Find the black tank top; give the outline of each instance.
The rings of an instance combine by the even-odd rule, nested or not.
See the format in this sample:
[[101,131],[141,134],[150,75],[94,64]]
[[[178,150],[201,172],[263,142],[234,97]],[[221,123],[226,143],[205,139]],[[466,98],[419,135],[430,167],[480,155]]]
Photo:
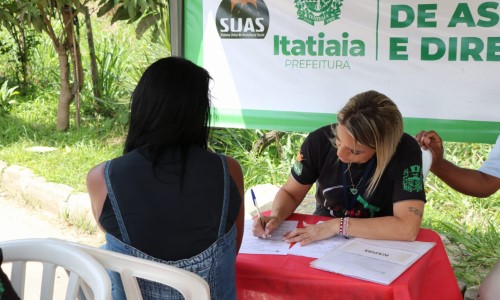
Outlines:
[[[190,257],[199,253],[206,249],[216,240],[223,200],[223,167],[218,155],[198,147],[192,147],[187,153],[182,184],[181,183],[182,164],[180,150],[171,150],[164,153],[154,168],[151,161],[143,154],[136,150],[113,160],[109,170],[111,184],[128,232],[132,246],[152,256],[165,260],[177,260]],[[106,231],[121,240],[121,236],[109,198],[106,198],[99,222]],[[230,199],[226,231],[230,230],[236,219],[242,201],[234,182],[231,178],[230,191]]]

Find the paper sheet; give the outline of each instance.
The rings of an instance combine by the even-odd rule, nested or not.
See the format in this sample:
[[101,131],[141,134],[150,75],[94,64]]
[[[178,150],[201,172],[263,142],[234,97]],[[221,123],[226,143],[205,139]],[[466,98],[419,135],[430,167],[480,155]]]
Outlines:
[[349,240],[339,235],[328,239],[317,241],[307,245],[302,246],[298,243],[294,244],[290,250],[289,250],[288,254],[293,255],[317,258],[321,257],[325,255],[343,244]]
[[290,244],[283,241],[283,235],[288,232],[295,230],[298,224],[298,221],[284,221],[279,228],[274,231],[270,237],[264,239],[254,236],[252,232],[253,220],[245,220],[244,232],[242,244],[239,253],[248,254],[254,254],[287,255],[289,250]]
[[352,242],[342,246],[337,249],[343,251],[350,253],[372,258],[385,261],[402,265],[408,265],[419,257],[418,253],[400,250],[387,247],[383,247],[375,245],[369,244],[364,243],[359,241],[352,241]]
[[370,240],[355,238],[316,260],[311,262],[311,266],[320,269],[352,277],[374,282],[388,285],[435,245],[433,242],[408,242],[394,241]]

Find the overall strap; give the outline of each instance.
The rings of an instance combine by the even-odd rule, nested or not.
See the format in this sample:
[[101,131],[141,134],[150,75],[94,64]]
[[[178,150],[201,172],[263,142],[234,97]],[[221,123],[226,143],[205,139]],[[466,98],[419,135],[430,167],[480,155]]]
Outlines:
[[111,161],[107,161],[105,164],[104,174],[105,178],[105,181],[108,193],[108,196],[113,209],[122,238],[123,242],[128,245],[130,245],[130,239],[124,223],[123,218],[121,213],[117,202],[115,196],[110,180],[109,176]]
[[229,205],[230,189],[230,176],[229,172],[226,158],[223,154],[217,153],[219,156],[222,162],[224,175],[224,185],[223,204],[221,217],[220,221],[218,234],[218,238],[221,238],[225,233],[226,224]]

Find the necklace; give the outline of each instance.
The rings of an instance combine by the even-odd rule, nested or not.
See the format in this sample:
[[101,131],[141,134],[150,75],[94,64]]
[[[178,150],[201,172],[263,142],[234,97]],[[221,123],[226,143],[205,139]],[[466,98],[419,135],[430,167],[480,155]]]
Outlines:
[[358,193],[358,188],[361,182],[363,181],[364,177],[364,176],[360,179],[358,183],[355,186],[352,177],[351,170],[350,172],[350,167],[349,165],[347,169],[351,183],[349,189],[352,195],[357,195]]
[[[366,188],[366,182],[373,169],[374,165],[375,159],[372,158],[366,166],[360,179],[358,183],[354,185],[350,169],[346,163],[341,163],[342,173],[343,197],[343,202],[345,210],[348,211],[354,209],[358,198],[362,198]],[[348,182],[349,178],[352,184],[349,186]]]

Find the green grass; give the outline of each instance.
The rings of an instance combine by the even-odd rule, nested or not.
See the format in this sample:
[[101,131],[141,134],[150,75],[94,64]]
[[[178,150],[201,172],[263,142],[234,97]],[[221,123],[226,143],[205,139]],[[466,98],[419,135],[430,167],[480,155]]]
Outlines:
[[[459,246],[451,249],[452,254],[457,257],[452,264],[457,278],[461,279],[469,285],[478,285],[500,257],[500,191],[487,198],[477,198],[464,195],[452,190],[433,174],[430,172],[426,182],[427,200],[424,217],[423,225],[445,235],[453,244]],[[446,156],[449,160],[463,167],[477,169],[486,158],[492,145],[481,144],[449,143],[445,142]]]
[[[69,185],[79,191],[85,191],[85,178],[88,171],[91,167],[100,162],[121,154],[123,132],[118,124],[111,123],[104,121],[87,124],[78,130],[72,129],[66,132],[58,132],[55,128],[55,117],[56,113],[52,108],[56,104],[39,98],[28,102],[23,103],[15,108],[10,115],[4,116],[0,119],[0,159],[10,164],[15,164],[32,169],[36,174],[44,177],[47,181]],[[29,152],[29,148],[36,146],[50,147],[56,150],[49,152]],[[112,131],[102,130],[116,125]]]

